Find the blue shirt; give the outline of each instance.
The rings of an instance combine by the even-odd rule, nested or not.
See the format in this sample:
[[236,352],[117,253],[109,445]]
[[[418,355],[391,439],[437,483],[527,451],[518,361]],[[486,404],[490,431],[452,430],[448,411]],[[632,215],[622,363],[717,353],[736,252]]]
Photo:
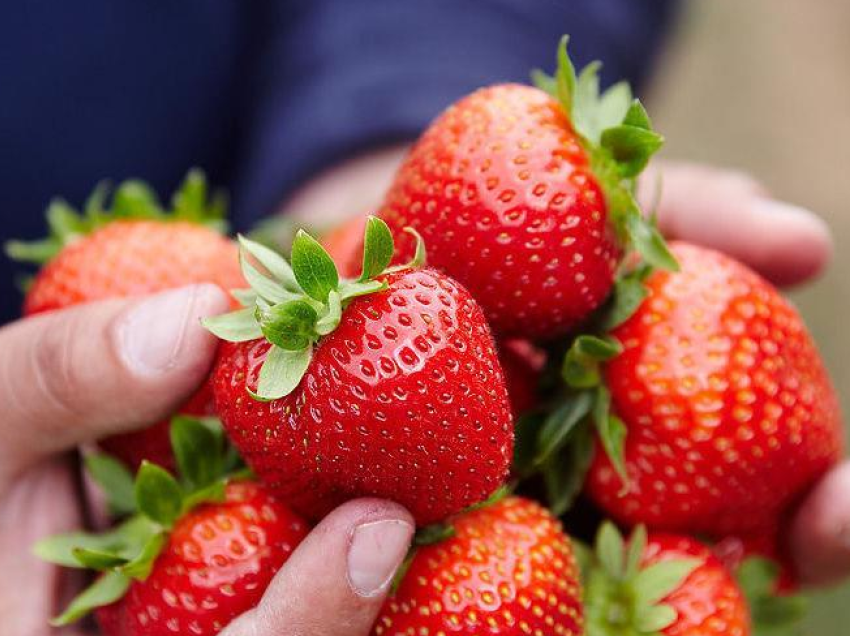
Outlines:
[[[579,65],[596,58],[604,60],[603,81],[626,78],[639,86],[646,75],[672,11],[673,0],[78,0],[71,2],[28,0],[4,5],[0,21],[0,240],[41,238],[45,232],[43,209],[55,194],[79,205],[97,181],[141,177],[162,193],[170,193],[190,166],[204,167],[213,183],[225,186],[231,192],[233,226],[242,230],[272,210],[292,189],[326,165],[372,146],[413,138],[444,106],[478,86],[505,80],[526,80],[530,67],[553,68],[556,43],[561,33],[571,33],[570,51]],[[12,281],[21,266],[0,257],[0,324],[17,316],[21,298]]]

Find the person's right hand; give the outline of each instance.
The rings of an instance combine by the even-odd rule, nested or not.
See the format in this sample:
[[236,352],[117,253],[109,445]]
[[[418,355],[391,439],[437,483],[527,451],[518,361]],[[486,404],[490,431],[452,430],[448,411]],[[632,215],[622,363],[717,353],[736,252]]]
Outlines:
[[[198,285],[142,299],[107,301],[32,317],[0,328],[0,541],[0,631],[18,636],[46,636],[53,633],[47,622],[82,586],[78,576],[38,560],[30,551],[35,541],[48,535],[79,528],[84,524],[86,503],[82,497],[75,449],[79,444],[148,424],[167,416],[193,392],[208,373],[217,341],[200,326],[200,318],[228,310],[226,295],[213,285]],[[414,529],[410,515],[396,504],[375,500],[362,500],[346,503],[317,526],[277,575],[259,606],[236,620],[225,632],[229,636],[270,636],[284,633],[302,636],[367,636],[395,571],[405,555]],[[82,626],[59,631],[77,636],[85,632]]]

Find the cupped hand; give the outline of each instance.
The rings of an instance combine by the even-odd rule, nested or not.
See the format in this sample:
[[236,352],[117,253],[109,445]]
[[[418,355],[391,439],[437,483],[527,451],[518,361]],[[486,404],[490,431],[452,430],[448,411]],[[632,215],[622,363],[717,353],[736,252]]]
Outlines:
[[[649,209],[657,203],[657,217],[660,229],[667,237],[697,243],[723,251],[746,263],[777,285],[790,285],[805,282],[821,272],[832,254],[832,240],[826,224],[811,211],[771,199],[764,187],[746,174],[694,164],[660,162],[648,170],[641,183],[639,192],[644,208]],[[823,477],[804,500],[794,515],[786,541],[801,582],[815,586],[835,582],[850,576],[850,462],[842,462]],[[659,181],[661,186],[659,200],[655,201]]]
[[[32,556],[32,544],[45,536],[82,527],[87,518],[74,451],[79,444],[142,426],[167,416],[193,392],[208,373],[217,342],[200,325],[200,318],[228,310],[227,296],[215,286],[201,284],[142,299],[107,301],[28,318],[0,329],[0,573],[0,613],[3,632],[23,636],[44,636],[55,633],[83,635],[84,625],[55,632],[47,623],[84,585],[77,571],[61,570]],[[414,526],[405,510],[387,502],[367,500],[348,503],[324,520],[296,551],[278,575],[260,606],[235,622],[226,632],[232,636],[292,633],[327,636],[368,634],[392,576],[406,552]]]

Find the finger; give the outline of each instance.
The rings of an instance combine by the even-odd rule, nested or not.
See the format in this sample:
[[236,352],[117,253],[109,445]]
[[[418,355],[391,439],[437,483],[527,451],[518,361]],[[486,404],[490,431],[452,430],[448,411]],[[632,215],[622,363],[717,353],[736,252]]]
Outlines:
[[243,615],[228,627],[221,636],[277,636],[282,633],[303,636],[368,636],[394,575],[406,555],[414,530],[414,522],[406,510],[394,503],[371,499],[351,501],[337,509],[321,522],[301,544],[272,582],[258,607]]
[[850,462],[845,461],[826,475],[808,496],[796,514],[791,527],[790,542],[792,556],[801,581],[811,585],[822,585],[838,581],[850,574]]
[[832,253],[832,240],[828,227],[820,218],[808,210],[769,198],[764,188],[750,177],[742,173],[690,164],[662,163],[648,171],[642,180],[640,194],[646,210],[652,205],[653,193],[659,183],[661,189],[657,212],[659,225],[663,233],[671,238],[684,240],[720,250],[748,264],[778,285],[789,285],[802,282],[816,275],[824,268]]
[[3,406],[0,433],[0,479],[43,456],[73,447],[78,443],[148,424],[168,415],[199,385],[209,370],[217,340],[200,326],[201,317],[227,310],[227,295],[214,285],[197,285],[158,294],[144,299],[107,301],[28,318],[0,329],[0,402]]

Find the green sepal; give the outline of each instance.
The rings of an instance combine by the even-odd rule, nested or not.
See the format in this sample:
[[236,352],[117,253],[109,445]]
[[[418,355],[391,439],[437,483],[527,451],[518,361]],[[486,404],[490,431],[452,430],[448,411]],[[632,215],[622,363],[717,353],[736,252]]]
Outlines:
[[250,393],[260,401],[268,401],[277,399],[287,396],[298,386],[308,367],[312,356],[312,346],[301,350],[293,351],[284,350],[277,346],[272,346],[268,351],[263,365],[260,370],[256,392]]
[[286,289],[296,293],[300,290],[292,268],[282,256],[274,250],[242,235],[238,235],[237,239],[243,252],[249,254],[269,272],[276,282]]
[[118,526],[101,534],[75,532],[55,535],[38,541],[33,547],[33,553],[42,560],[66,567],[77,568],[85,567],[78,559],[74,551],[78,548],[117,555],[127,560],[133,559],[149,536],[157,529],[148,518],[138,516],[134,516]]
[[121,516],[134,513],[136,508],[133,474],[119,461],[104,453],[94,453],[86,456],[84,461],[86,469],[91,477],[103,491],[106,496],[109,512],[114,516]]
[[413,540],[413,545],[420,547],[435,544],[455,536],[456,532],[455,528],[450,524],[446,523],[444,524],[440,523],[422,527],[417,530]]
[[601,385],[596,388],[595,404],[592,413],[593,420],[598,437],[619,478],[622,482],[624,490],[628,488],[629,480],[625,464],[625,443],[627,432],[626,427],[622,420],[611,412],[611,400],[610,393],[606,387]]
[[[329,294],[326,312],[322,317],[317,320],[314,326],[315,333],[319,336],[327,335],[333,332],[338,326],[342,316],[342,297],[339,291],[333,290]],[[369,284],[365,283],[361,285]]]
[[308,234],[302,230],[297,233],[293,242],[291,257],[291,264],[296,280],[306,294],[317,301],[322,303],[326,302],[329,292],[338,288],[339,284],[339,276],[333,260],[320,244]]
[[168,537],[167,532],[161,531],[152,534],[144,544],[136,557],[120,566],[117,570],[129,578],[139,580],[145,580],[150,574],[156,559],[166,544]]
[[318,320],[318,315],[315,308],[305,300],[294,300],[284,303],[272,305],[266,308],[258,308],[257,313],[263,336],[270,342],[280,348],[289,351],[300,351],[310,346],[317,339],[316,328]]
[[653,220],[645,218],[638,208],[636,202],[631,198],[630,208],[624,218],[624,227],[629,239],[644,261],[654,268],[670,271],[678,271],[678,264]]
[[533,465],[540,466],[560,451],[569,440],[571,435],[591,411],[594,403],[593,393],[583,391],[567,396],[546,418],[543,422],[537,438],[537,447]]
[[593,388],[601,383],[601,376],[599,368],[600,363],[613,359],[623,350],[619,342],[609,337],[599,337],[585,334],[577,337],[565,355],[562,368],[562,376],[567,385],[575,389]]
[[663,561],[645,566],[641,564],[647,545],[647,530],[641,526],[635,529],[627,543],[613,523],[606,521],[601,525],[597,535],[595,549],[585,557],[586,562],[582,570],[585,592],[586,636],[609,636],[614,633],[623,636],[660,636],[659,632],[671,626],[678,618],[675,608],[662,602],[683,584],[694,571],[704,563],[701,559],[686,558]]
[[131,579],[122,573],[115,571],[111,571],[104,574],[72,601],[62,614],[50,620],[50,626],[57,627],[68,625],[78,620],[97,608],[109,605],[118,600],[125,594],[131,583]]
[[127,558],[111,552],[97,550],[89,548],[76,547],[72,549],[72,554],[79,564],[85,568],[102,571],[124,565],[128,562]]
[[648,290],[644,282],[653,269],[647,265],[643,265],[617,278],[612,293],[601,314],[599,322],[599,327],[602,332],[608,332],[623,324],[636,312],[648,295]]
[[663,144],[663,138],[652,130],[650,119],[640,101],[633,98],[632,91],[625,82],[618,83],[601,92],[599,82],[600,62],[592,62],[577,75],[566,49],[568,38],[564,35],[558,47],[555,76],[551,79],[539,72],[534,75],[535,83],[558,99],[591,159],[591,167],[604,191],[610,220],[627,249],[633,249],[654,266],[674,270],[675,262],[663,246],[663,240],[657,233],[649,232],[630,218],[635,212],[642,216],[633,196],[636,178]]
[[5,244],[6,255],[15,260],[43,264],[50,260],[66,246],[113,221],[131,219],[167,221],[186,221],[205,225],[225,233],[226,196],[218,193],[209,198],[204,173],[197,169],[192,169],[172,197],[171,209],[164,209],[153,190],[142,181],[131,179],[119,184],[109,200],[109,188],[106,182],[99,183],[88,198],[82,210],[78,210],[59,197],[51,201],[46,211],[49,234],[47,238],[30,242],[10,241]]
[[[294,238],[290,263],[270,248],[244,237],[239,237],[242,274],[250,286],[250,290],[238,290],[233,293],[244,307],[228,314],[206,318],[202,322],[207,329],[222,339],[232,342],[242,342],[263,338],[272,344],[261,367],[256,390],[245,389],[252,398],[266,402],[287,396],[298,386],[309,365],[314,345],[337,328],[349,303],[355,298],[384,291],[388,285],[386,281],[374,278],[390,270],[385,268],[392,259],[393,241],[389,229],[383,221],[371,216],[367,220],[364,240],[363,273],[358,280],[340,280],[336,267],[325,249],[305,231],[298,231]],[[424,249],[419,238],[415,259],[424,259]]]
[[204,327],[220,339],[230,342],[243,342],[258,339],[264,335],[261,326],[256,319],[256,308],[252,306],[228,313],[203,318],[201,322]]
[[392,259],[394,251],[394,244],[391,232],[384,221],[371,215],[367,220],[364,235],[364,246],[361,275],[359,281],[364,282],[381,274],[389,265]]
[[802,622],[808,613],[809,603],[805,596],[797,594],[781,594],[777,592],[777,585],[780,575],[780,567],[775,561],[760,557],[747,557],[736,570],[735,575],[741,589],[747,600],[752,620],[753,636],[802,636]]
[[[171,421],[170,437],[180,474],[180,481],[160,467],[145,461],[141,465],[131,489],[135,502],[136,513],[118,526],[101,534],[79,532],[53,536],[40,541],[33,547],[34,553],[45,561],[68,567],[94,569],[105,573],[91,587],[74,600],[66,611],[56,619],[56,624],[65,624],[76,620],[95,608],[118,600],[133,580],[143,580],[148,577],[159,555],[167,543],[170,530],[178,519],[203,503],[224,501],[228,480],[249,475],[231,447],[226,444],[220,422],[214,418],[197,418],[178,416]],[[99,481],[108,480],[110,475],[119,474],[119,482],[126,479],[109,458],[94,455],[87,463],[97,472]],[[126,499],[128,486],[125,482],[121,486],[121,497]]]
[[140,512],[163,527],[170,528],[179,517],[183,509],[183,501],[184,491],[176,479],[162,467],[144,460],[141,465],[136,479],[135,490],[137,504]]
[[549,458],[542,466],[542,472],[549,508],[555,516],[561,516],[569,510],[582,489],[593,458],[593,437],[590,427],[582,423],[574,429],[570,435],[568,443],[561,452]]
[[189,416],[178,415],[172,418],[169,431],[171,446],[186,490],[191,491],[208,486],[220,478],[223,473],[224,446],[225,442],[223,432],[216,418],[201,419]]

